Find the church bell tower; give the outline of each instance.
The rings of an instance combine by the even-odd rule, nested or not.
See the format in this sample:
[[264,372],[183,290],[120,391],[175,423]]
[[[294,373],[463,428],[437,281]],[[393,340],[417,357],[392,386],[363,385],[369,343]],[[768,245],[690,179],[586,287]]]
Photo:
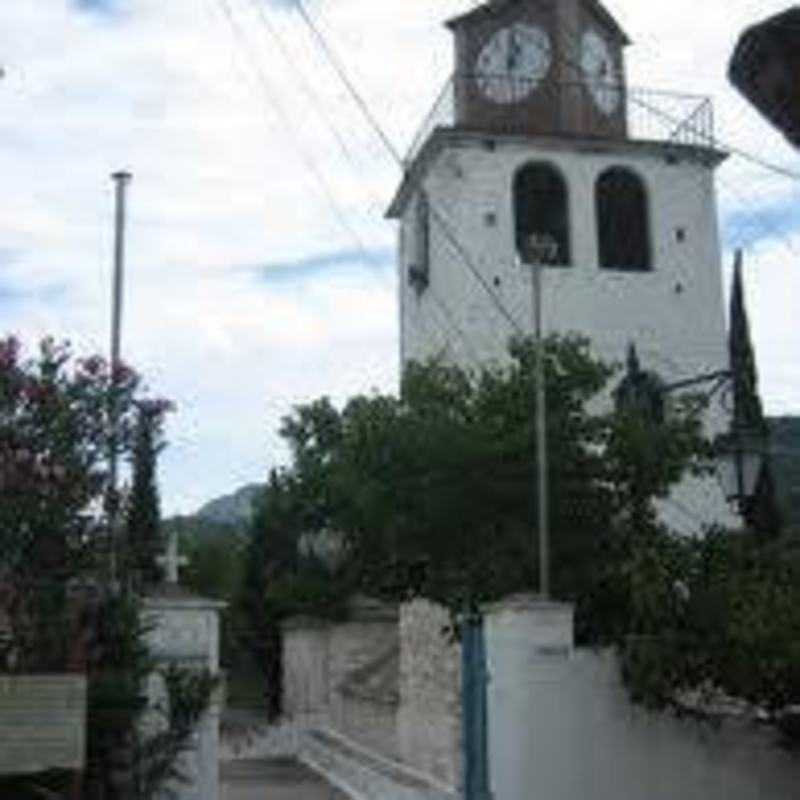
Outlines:
[[547,0],[543,2],[491,2],[447,23],[455,37],[455,123],[462,128],[506,134],[542,134],[622,137],[626,135],[624,48],[630,41],[600,3],[577,0]]
[[[620,364],[632,343],[644,368],[666,384],[728,367],[714,173],[726,155],[713,147],[713,111],[707,98],[629,87],[623,58],[630,39],[599,0],[493,0],[445,23],[454,36],[456,69],[406,157],[403,177],[387,214],[400,222],[398,252],[401,362],[439,357],[469,368],[506,359],[508,339],[516,332],[533,330],[530,241],[543,238],[551,244],[542,277],[541,301],[544,331],[586,335],[597,357]],[[715,503],[686,501],[709,522],[731,519],[719,491]],[[710,435],[727,429],[728,413],[717,404],[708,411],[707,424]]]

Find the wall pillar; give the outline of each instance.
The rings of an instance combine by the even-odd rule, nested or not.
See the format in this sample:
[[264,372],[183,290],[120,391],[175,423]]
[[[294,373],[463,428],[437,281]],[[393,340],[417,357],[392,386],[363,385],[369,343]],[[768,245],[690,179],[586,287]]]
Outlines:
[[565,798],[563,786],[547,783],[548,778],[559,775],[560,769],[548,769],[545,774],[539,768],[541,762],[556,764],[561,758],[567,771],[573,754],[563,751],[565,736],[559,725],[560,713],[569,692],[569,667],[574,653],[573,606],[566,604],[540,601],[532,596],[520,595],[488,607],[484,618],[487,662],[489,674],[488,693],[488,742],[491,789],[494,800],[528,800],[532,797]]
[[[174,664],[182,668],[207,670],[214,675],[219,675],[219,613],[225,603],[193,596],[171,585],[162,594],[144,598],[144,617],[152,627],[148,633],[150,652],[160,667]],[[177,800],[219,800],[219,770],[218,763],[220,702],[221,692],[215,691],[208,710],[199,722],[193,737],[191,750],[184,754],[180,767],[187,777],[189,782],[172,782],[168,788]],[[161,680],[153,680],[149,691],[151,704],[165,698],[165,688]]]

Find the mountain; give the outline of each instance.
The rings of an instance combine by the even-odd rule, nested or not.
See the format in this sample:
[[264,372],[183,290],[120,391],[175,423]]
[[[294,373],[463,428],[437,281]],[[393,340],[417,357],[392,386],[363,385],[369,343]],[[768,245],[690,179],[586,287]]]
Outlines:
[[181,541],[192,541],[199,542],[225,539],[234,534],[238,536],[247,534],[252,515],[252,504],[264,487],[259,484],[250,484],[240,488],[234,493],[210,500],[193,514],[170,517],[163,520],[162,528],[166,537],[173,533],[178,535]]
[[250,484],[242,487],[233,493],[212,500],[203,505],[193,516],[201,521],[221,525],[227,525],[239,527],[247,525],[252,518],[253,511],[252,507],[255,499],[264,488],[262,484]]

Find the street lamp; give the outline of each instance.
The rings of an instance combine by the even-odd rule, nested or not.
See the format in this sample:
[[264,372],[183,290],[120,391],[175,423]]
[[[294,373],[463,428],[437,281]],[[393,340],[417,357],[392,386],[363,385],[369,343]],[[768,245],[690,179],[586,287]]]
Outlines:
[[765,460],[765,445],[763,437],[751,431],[735,428],[732,432],[719,438],[717,442],[719,463],[717,474],[727,500],[736,505],[740,514],[746,518],[750,503],[757,493],[759,479]]
[[525,242],[524,252],[520,253],[521,261],[533,267],[532,284],[532,302],[535,343],[535,392],[537,455],[537,474],[539,577],[539,592],[542,600],[548,600],[550,595],[548,483],[548,468],[546,442],[546,394],[543,343],[542,298],[542,269],[544,265],[557,263],[559,252],[558,243],[551,234],[531,234]]
[[[717,476],[728,502],[735,503],[739,514],[746,519],[749,511],[749,506],[758,489],[758,483],[765,460],[766,443],[762,435],[743,424],[735,412],[730,431],[716,439]],[[635,345],[630,344],[626,375],[615,392],[616,404],[640,409],[653,417],[653,422],[658,423],[663,419],[663,397],[669,393],[711,383],[712,387],[703,394],[709,399],[725,386],[735,382],[737,377],[733,370],[721,370],[705,373],[668,384],[661,383],[655,376],[640,369]]]

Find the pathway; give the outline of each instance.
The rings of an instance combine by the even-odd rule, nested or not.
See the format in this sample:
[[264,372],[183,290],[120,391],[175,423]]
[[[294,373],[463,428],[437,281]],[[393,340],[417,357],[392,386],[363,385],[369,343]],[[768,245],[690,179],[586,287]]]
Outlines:
[[331,786],[323,779],[315,773],[295,760],[286,758],[266,758],[231,761],[220,765],[220,800],[350,800],[347,796]]

